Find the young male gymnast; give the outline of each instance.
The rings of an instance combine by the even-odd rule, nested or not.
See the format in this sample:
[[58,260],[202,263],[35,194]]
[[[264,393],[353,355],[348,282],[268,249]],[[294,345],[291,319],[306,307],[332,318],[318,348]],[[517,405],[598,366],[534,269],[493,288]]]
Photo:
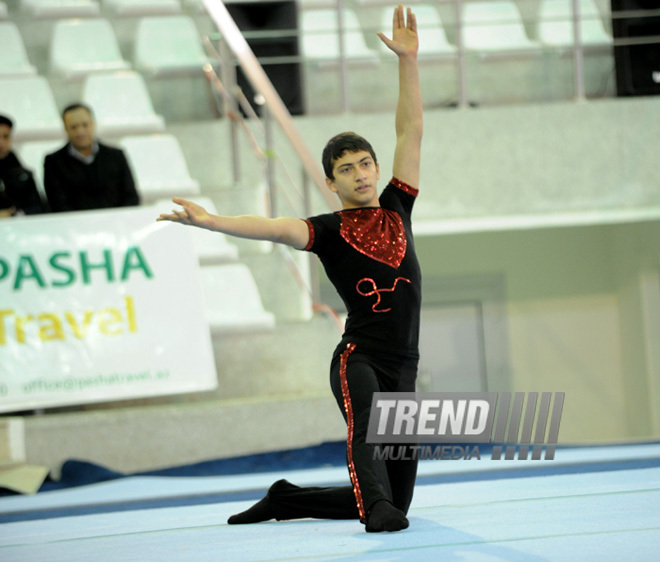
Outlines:
[[416,20],[412,11],[399,5],[394,11],[392,39],[379,32],[380,39],[398,56],[399,76],[399,95],[395,118],[396,140],[392,178],[379,197],[377,189],[380,170],[372,145],[354,132],[342,133],[329,140],[321,156],[327,185],[340,199],[342,210],[305,219],[210,215],[200,206],[177,197],[172,200],[184,208],[158,218],[246,238],[272,241],[317,254],[348,310],[344,334],[333,355],[330,372],[331,388],[347,424],[347,462],[352,485],[340,487],[298,487],[284,480],[275,481],[264,498],[247,510],[229,518],[229,524],[255,523],[272,519],[283,520],[303,518],[340,519],[360,519],[367,532],[398,531],[408,527],[407,512],[412,499],[417,469],[417,460],[386,460],[374,458],[374,445],[365,441],[373,392],[411,392],[415,390],[418,359],[418,342],[421,296],[421,274],[414,248],[410,218],[420,179],[420,152],[423,123],[417,59],[418,41]]

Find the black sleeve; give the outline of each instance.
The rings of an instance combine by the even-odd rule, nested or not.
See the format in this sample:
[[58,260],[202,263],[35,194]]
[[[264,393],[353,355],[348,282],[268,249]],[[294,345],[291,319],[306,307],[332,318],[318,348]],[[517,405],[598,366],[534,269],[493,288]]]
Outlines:
[[136,188],[131,170],[123,151],[119,150],[118,153],[118,164],[122,172],[122,183],[121,187],[122,191],[122,198],[123,206],[136,206],[140,204],[140,198]]
[[45,156],[44,165],[44,188],[51,211],[56,212],[62,212],[74,210],[68,202],[61,177],[59,172],[59,168],[57,158],[57,153]]
[[45,204],[42,201],[36,186],[32,172],[26,169],[21,169],[18,185],[19,190],[16,196],[18,202],[18,206],[27,214],[38,214],[46,212]]
[[396,211],[405,216],[410,217],[415,202],[418,194],[418,189],[408,185],[393,177],[383,191],[380,198],[381,206]]
[[309,230],[309,240],[308,244],[303,250],[310,251],[319,255],[323,252],[326,246],[329,234],[334,230],[339,230],[340,219],[333,213],[317,216],[305,219]]

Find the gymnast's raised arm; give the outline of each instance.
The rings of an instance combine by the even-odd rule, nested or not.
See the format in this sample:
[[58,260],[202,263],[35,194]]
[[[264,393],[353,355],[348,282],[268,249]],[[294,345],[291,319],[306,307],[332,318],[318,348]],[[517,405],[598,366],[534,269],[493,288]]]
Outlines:
[[419,43],[416,18],[411,9],[405,9],[400,5],[394,10],[392,38],[388,38],[382,33],[378,34],[383,43],[398,56],[399,66],[399,94],[395,121],[397,138],[393,166],[393,176],[413,187],[419,188],[420,174],[420,156],[423,127],[423,110],[417,58]]

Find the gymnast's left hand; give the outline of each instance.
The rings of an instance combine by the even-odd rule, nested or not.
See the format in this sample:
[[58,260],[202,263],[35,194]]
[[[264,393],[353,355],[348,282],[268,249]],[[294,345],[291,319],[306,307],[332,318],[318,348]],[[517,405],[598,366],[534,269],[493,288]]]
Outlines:
[[417,30],[417,24],[415,15],[410,8],[405,9],[401,4],[394,9],[393,22],[392,40],[379,31],[378,35],[385,45],[399,56],[416,56],[419,48],[419,42]]

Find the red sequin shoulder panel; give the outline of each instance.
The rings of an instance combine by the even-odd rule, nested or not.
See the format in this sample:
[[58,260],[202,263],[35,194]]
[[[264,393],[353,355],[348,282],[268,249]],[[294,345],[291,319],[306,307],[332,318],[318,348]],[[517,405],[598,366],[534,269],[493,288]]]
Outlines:
[[394,268],[398,268],[405,255],[407,244],[403,222],[398,213],[387,209],[373,207],[369,208],[345,210],[338,213],[341,217],[340,236],[357,251],[371,258]]

